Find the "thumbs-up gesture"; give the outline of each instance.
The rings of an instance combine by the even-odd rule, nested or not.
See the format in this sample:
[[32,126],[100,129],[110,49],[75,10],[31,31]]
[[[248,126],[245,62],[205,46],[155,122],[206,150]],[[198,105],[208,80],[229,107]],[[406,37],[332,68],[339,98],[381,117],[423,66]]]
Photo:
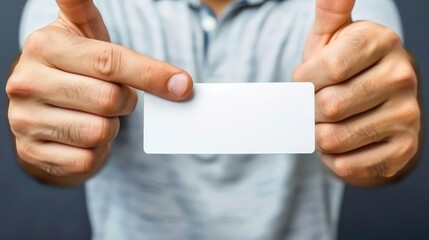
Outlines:
[[411,59],[402,45],[399,36],[393,31],[383,26],[369,22],[352,22],[351,15],[355,0],[317,0],[315,23],[307,41],[302,64],[295,69],[293,81],[313,81],[316,91],[316,146],[325,165],[341,178],[352,185],[369,186],[393,180],[412,163],[412,159],[418,148],[420,125],[420,110],[417,98],[417,78]]
[[60,10],[59,19],[42,29],[35,32],[26,40],[21,57],[8,82],[6,88],[10,101],[8,116],[12,132],[15,136],[17,152],[24,168],[41,180],[61,184],[79,184],[97,171],[107,159],[112,143],[119,130],[119,117],[133,112],[137,102],[137,96],[135,89],[143,90],[171,100],[183,100],[192,92],[192,81],[189,74],[174,66],[143,56],[121,46],[109,43],[109,34],[100,14],[92,0],[56,0]]

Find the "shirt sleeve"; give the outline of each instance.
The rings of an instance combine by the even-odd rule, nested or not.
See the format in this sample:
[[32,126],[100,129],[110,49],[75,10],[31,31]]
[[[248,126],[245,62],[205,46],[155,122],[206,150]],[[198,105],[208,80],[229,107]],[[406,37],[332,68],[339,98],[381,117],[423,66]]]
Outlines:
[[393,0],[357,0],[353,12],[353,21],[366,20],[374,22],[383,25],[392,29],[403,39],[403,33],[401,21],[399,12]]

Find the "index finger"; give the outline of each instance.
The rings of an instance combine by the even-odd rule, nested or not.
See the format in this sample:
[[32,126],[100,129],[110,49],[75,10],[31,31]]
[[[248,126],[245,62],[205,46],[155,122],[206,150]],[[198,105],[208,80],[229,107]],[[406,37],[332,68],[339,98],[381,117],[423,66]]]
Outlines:
[[43,49],[42,51],[36,50],[37,57],[53,67],[69,72],[102,80],[130,86],[134,88],[149,92],[161,97],[172,100],[182,100],[189,96],[192,90],[192,80],[188,73],[179,68],[158,60],[142,55],[122,46],[102,41],[67,35],[61,32],[43,31],[32,35],[27,41],[26,45],[34,46],[23,49],[25,54],[27,49],[34,52],[34,48],[39,48]]

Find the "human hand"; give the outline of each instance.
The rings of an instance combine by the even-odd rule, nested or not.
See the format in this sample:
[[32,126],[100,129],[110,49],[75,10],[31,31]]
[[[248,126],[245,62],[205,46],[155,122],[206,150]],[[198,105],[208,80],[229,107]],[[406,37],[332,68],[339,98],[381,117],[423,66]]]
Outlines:
[[71,184],[80,183],[99,169],[106,160],[110,152],[111,144],[119,130],[119,117],[133,112],[137,102],[137,95],[135,89],[146,91],[170,100],[184,100],[192,92],[192,81],[190,75],[174,66],[141,55],[123,47],[108,42],[109,34],[100,14],[91,0],[56,0],[61,10],[59,17],[54,23],[33,33],[26,41],[19,61],[8,81],[6,89],[10,102],[8,115],[11,129],[15,136],[17,152],[22,164],[32,169],[31,173],[42,178],[42,174],[79,180],[69,180]]
[[313,81],[316,91],[316,146],[325,165],[337,175],[350,184],[361,186],[367,186],[385,182],[396,177],[407,165],[418,150],[420,126],[420,110],[417,98],[417,77],[410,57],[404,48],[398,35],[392,29],[370,22],[351,22],[351,13],[355,0],[318,0],[315,23],[307,41],[302,64],[297,67],[293,75],[294,81]]

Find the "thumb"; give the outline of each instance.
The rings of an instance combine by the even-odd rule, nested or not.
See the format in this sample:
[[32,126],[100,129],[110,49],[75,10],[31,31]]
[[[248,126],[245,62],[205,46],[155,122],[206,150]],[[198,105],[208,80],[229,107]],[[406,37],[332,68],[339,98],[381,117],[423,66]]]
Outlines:
[[317,0],[316,5],[316,12],[315,21],[312,29],[308,38],[306,46],[304,52],[304,62],[313,55],[320,51],[323,47],[327,45],[336,32],[345,26],[351,23],[351,17],[352,11],[356,0]]
[[61,10],[60,17],[68,23],[72,24],[75,27],[86,37],[99,40],[108,41],[110,40],[108,32],[100,13],[95,5],[94,6],[93,0],[56,0],[57,4]]

